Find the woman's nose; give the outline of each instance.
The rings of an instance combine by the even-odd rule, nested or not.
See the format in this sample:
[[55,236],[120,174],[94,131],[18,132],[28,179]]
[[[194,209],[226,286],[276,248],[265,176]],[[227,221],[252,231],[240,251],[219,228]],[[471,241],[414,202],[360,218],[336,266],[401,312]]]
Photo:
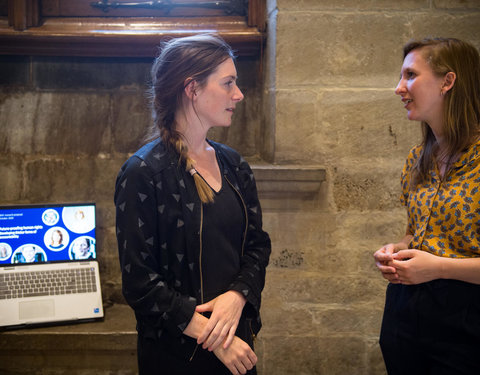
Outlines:
[[395,89],[395,94],[400,95],[405,92],[405,86],[403,80],[404,79],[400,79],[400,80]]
[[236,86],[236,89],[234,93],[233,100],[238,102],[242,100],[243,100],[244,96],[242,92],[238,86]]

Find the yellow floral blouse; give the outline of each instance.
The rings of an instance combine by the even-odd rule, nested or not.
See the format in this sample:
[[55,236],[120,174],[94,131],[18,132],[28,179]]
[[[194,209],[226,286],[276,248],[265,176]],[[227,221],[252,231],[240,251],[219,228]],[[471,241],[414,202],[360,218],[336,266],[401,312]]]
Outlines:
[[408,248],[420,249],[444,257],[480,257],[480,141],[471,146],[456,162],[442,181],[439,176],[439,172],[436,166],[430,173],[426,181],[418,186],[413,190],[409,190],[410,172],[421,151],[421,146],[417,146],[412,149],[407,159],[401,175],[402,191],[401,201],[407,207],[408,215],[408,225],[407,232],[414,236]]

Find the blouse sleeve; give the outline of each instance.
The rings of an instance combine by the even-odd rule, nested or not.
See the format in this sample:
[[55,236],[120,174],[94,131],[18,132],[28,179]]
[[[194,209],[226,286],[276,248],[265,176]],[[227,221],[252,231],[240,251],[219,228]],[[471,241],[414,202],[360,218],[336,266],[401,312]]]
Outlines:
[[181,335],[193,316],[196,304],[196,300],[192,297],[181,295],[167,284],[165,274],[161,266],[160,256],[165,256],[165,250],[158,244],[165,243],[165,239],[160,239],[157,229],[160,225],[159,221],[158,208],[162,202],[157,202],[155,191],[155,186],[151,170],[144,160],[133,155],[120,170],[116,183],[115,197],[117,238],[120,263],[122,275],[122,291],[127,302],[134,310],[138,318],[139,316],[151,326],[161,329],[166,329],[176,336]]

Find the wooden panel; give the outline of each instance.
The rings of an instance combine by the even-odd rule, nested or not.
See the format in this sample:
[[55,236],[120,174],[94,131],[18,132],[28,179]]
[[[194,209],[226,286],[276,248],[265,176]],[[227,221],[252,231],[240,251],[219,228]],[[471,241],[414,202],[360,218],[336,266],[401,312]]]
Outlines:
[[0,16],[7,16],[8,14],[8,0],[0,0]]
[[[192,7],[173,7],[169,10],[146,8],[124,8],[120,7],[116,8],[110,7],[105,10],[91,5],[93,3],[102,3],[102,0],[42,0],[42,15],[45,17],[162,17],[169,16],[173,17],[188,16],[223,16],[228,15],[221,9],[215,9]],[[177,2],[191,4],[193,5],[213,1],[205,0],[177,0]],[[144,0],[109,0],[110,3],[137,3],[146,2]]]
[[[159,42],[165,38],[176,37],[208,32],[218,33],[241,55],[261,55],[265,38],[265,0],[249,0],[248,16],[172,17],[63,17],[67,9],[74,10],[95,0],[8,0],[8,21],[0,16],[0,54],[78,56],[99,56],[152,57],[156,55]],[[50,15],[56,14],[56,17],[44,17],[42,9],[48,10]],[[202,0],[189,0],[196,3]]]
[[38,0],[9,0],[8,5],[8,15],[9,25],[13,27],[16,30],[24,30],[28,27],[30,27],[39,25],[40,20],[39,15],[39,5]]
[[17,32],[7,27],[6,22],[0,20],[0,54],[27,55],[91,56],[154,57],[157,53],[157,48],[162,38],[177,37],[207,32],[215,32],[222,36],[241,55],[258,55],[264,39],[263,34],[253,27],[248,27],[242,17],[229,17],[220,21],[216,18],[198,18],[191,22],[185,18],[154,19],[147,23],[144,19],[113,19],[109,21],[102,19],[87,19],[83,18],[53,19],[45,21],[40,27],[30,28],[22,32]]
[[261,32],[265,31],[266,27],[266,4],[265,0],[249,0],[248,19],[248,26],[253,26],[257,27]]
[[27,11],[27,27],[29,27],[38,26],[40,22],[40,12],[39,14],[40,9],[39,2],[36,0],[28,0]]

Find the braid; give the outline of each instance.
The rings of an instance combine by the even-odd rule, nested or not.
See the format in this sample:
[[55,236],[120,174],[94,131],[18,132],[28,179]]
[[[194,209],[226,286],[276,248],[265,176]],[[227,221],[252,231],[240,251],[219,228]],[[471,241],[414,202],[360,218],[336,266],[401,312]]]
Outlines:
[[198,194],[202,203],[209,203],[213,202],[214,198],[213,190],[210,187],[193,166],[193,160],[187,156],[186,163],[186,170],[193,176],[197,191]]
[[184,161],[186,165],[186,169],[192,176],[194,180],[197,192],[202,203],[211,203],[214,199],[214,195],[212,190],[206,182],[198,173],[194,166],[194,160],[188,156],[188,148],[183,141],[181,135],[177,131],[170,129],[162,128],[162,138],[164,142],[175,150],[180,156],[179,162]]

